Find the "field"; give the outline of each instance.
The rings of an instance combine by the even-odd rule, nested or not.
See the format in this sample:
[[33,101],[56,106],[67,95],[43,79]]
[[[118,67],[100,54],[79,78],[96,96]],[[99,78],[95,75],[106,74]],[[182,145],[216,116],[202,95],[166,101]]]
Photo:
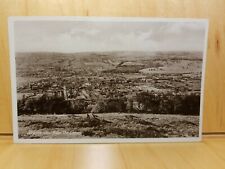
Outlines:
[[139,114],[117,113],[105,113],[101,114],[97,114],[98,118],[93,120],[87,119],[86,114],[66,115],[23,115],[19,116],[18,120],[19,124],[19,138],[42,139],[55,139],[90,138],[98,138],[102,137],[107,138],[164,138],[171,137],[169,138],[182,137],[197,137],[199,130],[199,116],[168,115],[150,114]]

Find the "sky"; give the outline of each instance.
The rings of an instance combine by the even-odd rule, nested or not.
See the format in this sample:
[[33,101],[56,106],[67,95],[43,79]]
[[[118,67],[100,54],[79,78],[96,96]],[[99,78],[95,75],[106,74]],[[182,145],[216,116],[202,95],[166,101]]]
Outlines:
[[14,26],[15,52],[59,52],[66,53],[108,51],[204,51],[205,29],[205,24],[201,22],[148,22],[144,21],[140,22],[118,21],[114,22],[106,21],[59,21],[15,21]]

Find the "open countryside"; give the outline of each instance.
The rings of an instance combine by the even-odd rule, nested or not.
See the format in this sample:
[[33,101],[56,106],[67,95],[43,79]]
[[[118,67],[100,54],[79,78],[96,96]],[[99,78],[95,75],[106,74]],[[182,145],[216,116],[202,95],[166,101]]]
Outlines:
[[92,137],[119,138],[138,138],[181,137],[198,137],[199,129],[200,91],[201,86],[202,52],[152,52],[122,51],[120,52],[92,52],[70,53],[52,53],[48,52],[18,53],[16,57],[17,73],[17,88],[19,135],[20,138],[88,138]]

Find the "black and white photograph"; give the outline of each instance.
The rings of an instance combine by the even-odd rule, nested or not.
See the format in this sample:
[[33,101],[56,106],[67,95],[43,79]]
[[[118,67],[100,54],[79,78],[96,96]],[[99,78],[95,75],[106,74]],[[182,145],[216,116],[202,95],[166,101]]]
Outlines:
[[179,19],[102,17],[10,17],[9,26],[13,113],[14,141],[30,143],[88,143],[133,142],[196,141],[201,141],[205,63],[208,27],[208,21],[204,19]]

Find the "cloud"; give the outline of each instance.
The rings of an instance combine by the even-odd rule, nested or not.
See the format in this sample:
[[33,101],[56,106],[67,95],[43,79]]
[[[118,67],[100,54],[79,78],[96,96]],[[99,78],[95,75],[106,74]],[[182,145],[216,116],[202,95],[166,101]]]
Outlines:
[[59,22],[33,21],[27,22],[23,21],[15,24],[15,43],[16,51],[43,51],[66,52],[98,51],[151,51],[188,50],[203,50],[204,44],[205,27],[203,23],[180,22],[179,23],[173,22],[86,22],[63,21]]

